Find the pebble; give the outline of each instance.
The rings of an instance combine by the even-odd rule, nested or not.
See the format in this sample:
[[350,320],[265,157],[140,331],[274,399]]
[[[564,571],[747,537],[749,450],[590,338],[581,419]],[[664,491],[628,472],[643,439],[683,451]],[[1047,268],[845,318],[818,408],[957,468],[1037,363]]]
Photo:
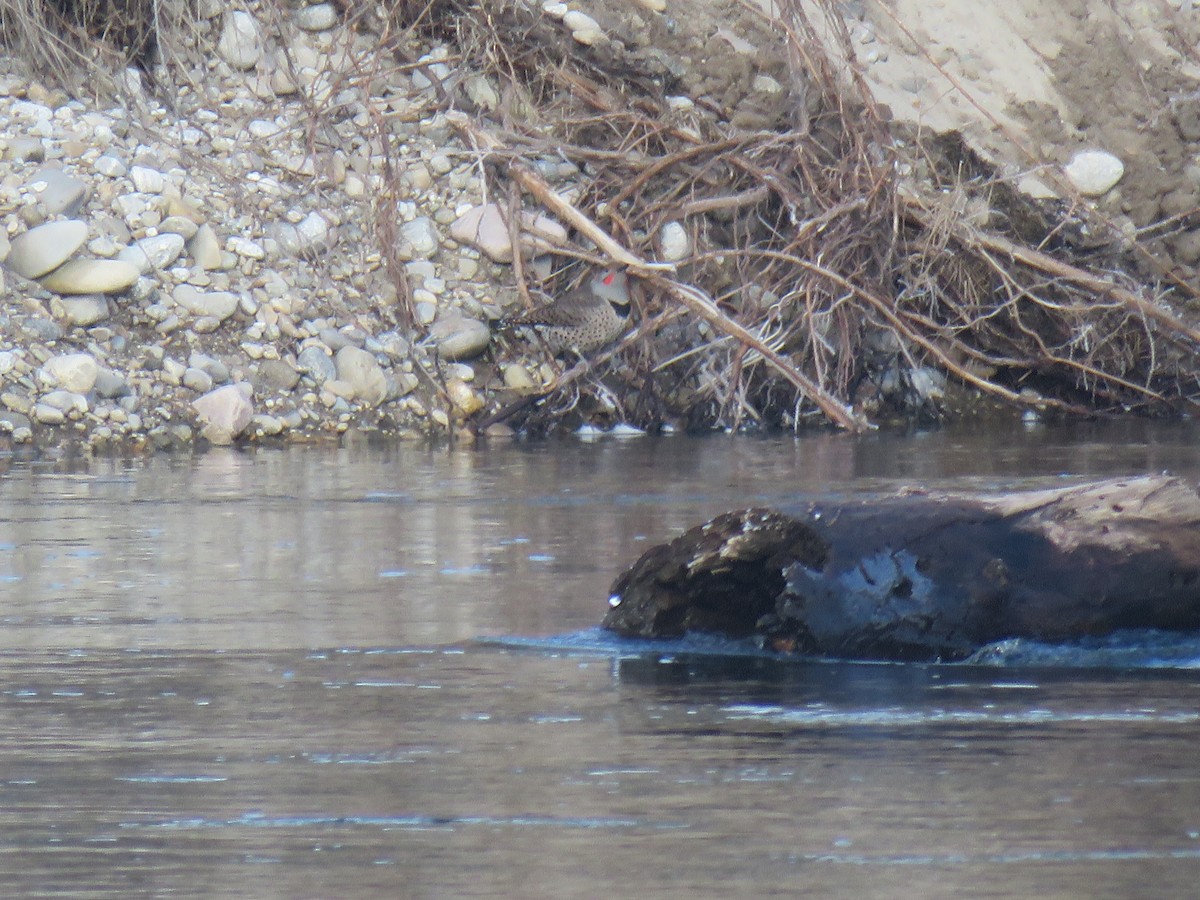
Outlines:
[[181,284],[176,286],[172,293],[172,298],[176,304],[196,317],[211,317],[219,323],[233,315],[239,304],[239,297],[232,293],[223,291],[203,292],[188,284]]
[[474,358],[480,355],[489,344],[491,336],[491,330],[485,323],[465,316],[459,310],[451,310],[436,320],[430,328],[430,335],[436,345],[440,358],[449,361],[460,361]]
[[357,398],[372,406],[377,406],[386,399],[388,392],[387,380],[384,372],[373,354],[353,346],[348,346],[338,350],[334,360],[336,368],[337,378],[335,382],[326,382],[326,388],[331,390],[336,382],[341,382],[349,386],[351,395],[345,399]]
[[439,248],[440,239],[433,221],[428,217],[419,217],[402,225],[400,229],[400,254],[406,258],[428,258],[433,256]]
[[283,360],[277,359],[268,359],[261,362],[258,369],[258,380],[264,387],[274,390],[287,392],[293,390],[300,378],[300,373],[290,364]]
[[238,10],[227,14],[217,45],[217,52],[232,68],[245,71],[254,68],[261,58],[263,51],[263,41],[260,29],[255,19],[249,13]]
[[667,262],[678,262],[688,257],[691,253],[691,242],[687,231],[683,224],[677,221],[669,221],[662,226],[659,233],[659,244],[661,258]]
[[227,385],[212,390],[193,401],[192,406],[201,424],[201,435],[213,445],[226,445],[231,443],[250,425],[254,412],[253,403],[240,385]]
[[[500,209],[495,203],[469,208],[451,225],[450,235],[454,240],[472,245],[496,262],[506,263],[512,261],[514,255],[508,226]],[[521,237],[524,251],[540,251],[565,244],[568,236],[566,230],[556,221],[544,215],[534,215],[528,213],[521,215]]]
[[196,231],[194,236],[188,241],[188,252],[198,267],[204,270],[210,271],[222,268],[223,260],[220,243],[215,232],[209,224],[202,224]]
[[79,250],[87,239],[88,229],[86,223],[76,220],[66,220],[47,223],[30,229],[13,239],[5,263],[10,270],[27,279],[35,279],[50,272],[65,262]]
[[147,167],[135,165],[129,169],[129,176],[137,192],[152,194],[160,194],[166,188],[166,181],[162,173]]
[[86,398],[80,393],[63,389],[59,389],[48,392],[40,398],[37,407],[47,407],[61,411],[69,417],[76,417],[88,411],[88,404]]
[[60,294],[76,295],[89,294],[114,294],[123,292],[135,283],[140,273],[137,268],[126,262],[114,260],[78,259],[69,261],[40,279],[42,287]]
[[1124,165],[1120,159],[1113,154],[1100,150],[1083,150],[1075,154],[1064,170],[1067,177],[1079,193],[1088,197],[1099,197],[1106,193],[1120,181],[1124,174]]
[[338,19],[336,9],[332,3],[319,3],[309,6],[303,7],[295,12],[294,20],[298,28],[307,31],[324,31],[333,28],[337,23]]
[[103,296],[95,295],[82,295],[84,296],[54,298],[51,302],[51,309],[57,318],[63,319],[72,326],[83,327],[94,325],[109,318],[110,314],[107,300]]
[[202,394],[212,390],[214,386],[214,381],[211,375],[202,369],[191,367],[185,369],[182,379],[182,384],[192,390]]
[[315,346],[310,346],[303,349],[297,356],[297,365],[300,371],[308,375],[318,386],[337,377],[336,367],[330,355],[320,348]]
[[43,364],[42,369],[51,384],[77,394],[87,394],[93,389],[99,372],[99,367],[95,359],[88,353],[71,353],[53,356]]
[[605,39],[605,34],[596,20],[582,12],[575,10],[570,10],[562,18],[562,22],[572,32],[572,38],[581,44],[590,46]]
[[144,275],[156,270],[164,270],[171,266],[182,254],[186,243],[183,236],[175,233],[165,233],[143,238],[118,253],[117,259],[127,262],[136,267],[140,274]]
[[484,401],[470,385],[460,380],[452,379],[446,383],[447,393],[454,407],[464,416],[470,416],[482,409],[484,405]]
[[87,186],[82,182],[64,173],[61,169],[47,166],[41,169],[30,178],[25,187],[37,195],[36,206],[44,220],[58,215],[74,216],[82,206],[87,196]]

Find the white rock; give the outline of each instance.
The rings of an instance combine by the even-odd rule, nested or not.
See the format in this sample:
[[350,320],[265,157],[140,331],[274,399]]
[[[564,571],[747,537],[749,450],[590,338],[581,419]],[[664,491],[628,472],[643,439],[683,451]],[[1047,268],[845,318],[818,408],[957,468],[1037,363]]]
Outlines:
[[207,271],[219,270],[223,262],[220,243],[211,225],[205,224],[200,226],[195,235],[188,243],[189,253],[196,265]]
[[237,385],[227,385],[208,392],[191,403],[201,423],[201,435],[211,443],[220,445],[229,444],[248,427],[254,414],[253,404],[242,388]]
[[[469,209],[450,226],[450,235],[454,240],[473,245],[495,262],[512,262],[513,251],[504,215],[496,204],[487,204]],[[566,229],[554,220],[544,215],[526,212],[521,214],[521,233],[524,254],[540,252],[565,244],[567,237]]]
[[266,255],[265,249],[260,245],[255,242],[240,236],[231,236],[227,241],[227,246],[230,251],[241,257],[257,261],[265,259]]
[[332,3],[319,3],[310,6],[304,7],[296,11],[294,18],[296,24],[300,29],[308,31],[322,31],[330,29],[336,25],[338,20],[336,9]]
[[172,298],[176,304],[182,307],[194,316],[207,316],[222,321],[228,318],[238,309],[239,297],[231,292],[221,291],[203,292],[188,284],[181,284],[176,286],[172,293]]
[[60,214],[72,215],[82,206],[87,195],[87,184],[68,175],[60,169],[48,166],[39,170],[26,185],[36,195],[38,208],[48,217]]
[[152,194],[160,194],[165,189],[166,181],[162,173],[148,167],[135,165],[129,171],[130,178],[138,192]]
[[464,416],[469,416],[483,408],[484,402],[481,396],[465,382],[455,379],[450,379],[446,385],[446,390],[453,406]]
[[51,383],[67,391],[77,394],[88,394],[95,384],[99,370],[98,362],[88,353],[70,353],[53,356],[43,364],[42,371]]
[[1100,150],[1085,150],[1076,153],[1063,171],[1078,191],[1084,196],[1095,197],[1103,195],[1118,183],[1124,174],[1124,166],[1120,159],[1113,154]]
[[571,30],[573,39],[584,45],[591,45],[603,40],[606,36],[596,20],[582,12],[575,10],[570,10],[562,18],[563,24]]
[[43,287],[56,293],[70,295],[119,293],[125,291],[137,281],[140,273],[134,265],[118,260],[102,260],[87,259],[69,261],[39,280]]
[[140,274],[148,274],[153,271],[165,270],[182,254],[186,241],[181,235],[173,233],[164,233],[140,239],[130,246],[125,248],[118,253],[117,258],[137,267]]
[[664,12],[666,8],[666,0],[634,0],[638,5],[651,12],[658,13]]
[[404,223],[400,229],[401,253],[407,257],[430,258],[435,254],[440,244],[440,239],[433,221],[428,217],[419,217],[409,222]]
[[373,406],[377,406],[386,399],[388,392],[387,378],[382,368],[372,354],[353,346],[347,346],[340,349],[334,357],[337,374],[337,380],[350,386],[353,396]]
[[255,19],[248,13],[240,10],[230,13],[226,19],[217,46],[217,52],[232,68],[243,70],[253,69],[261,57],[263,50],[263,42],[261,32]]
[[[109,318],[110,313],[106,299],[102,296],[94,295],[85,295],[76,297],[63,297],[58,300],[60,307],[55,313],[72,325],[82,327],[88,327]],[[52,302],[52,310],[56,309]]]
[[31,279],[37,278],[55,269],[71,257],[86,242],[88,227],[84,222],[76,220],[50,222],[31,229],[12,240],[11,247],[4,265],[20,276]]
[[667,262],[677,262],[689,256],[691,252],[691,244],[690,237],[685,227],[679,221],[669,221],[662,226],[659,233],[660,257]]
[[77,416],[88,412],[88,404],[86,398],[80,393],[63,389],[48,392],[41,397],[38,406],[42,405],[59,410],[69,416]]
[[466,317],[458,310],[450,310],[436,320],[430,328],[430,334],[436,344],[440,358],[449,361],[471,359],[482,353],[490,341],[491,331],[484,322]]
[[109,154],[105,154],[97,158],[93,166],[93,170],[101,175],[112,178],[121,177],[128,173],[125,164],[117,157]]

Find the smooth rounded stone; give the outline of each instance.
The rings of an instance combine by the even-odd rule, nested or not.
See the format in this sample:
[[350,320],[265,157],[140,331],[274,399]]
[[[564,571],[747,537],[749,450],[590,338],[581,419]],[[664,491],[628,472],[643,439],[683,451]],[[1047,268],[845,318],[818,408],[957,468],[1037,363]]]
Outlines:
[[87,239],[88,227],[86,223],[76,220],[62,220],[48,223],[32,228],[13,239],[5,264],[10,270],[27,279],[35,279],[52,271],[65,262],[81,248]]
[[[513,250],[508,226],[498,204],[486,204],[471,208],[458,218],[450,227],[450,235],[454,240],[474,246],[495,262],[507,263],[513,260]],[[521,213],[521,237],[524,253],[538,252],[565,244],[568,236],[566,230],[559,223],[544,214]]]
[[570,10],[562,18],[562,22],[572,33],[572,38],[581,44],[590,46],[605,39],[605,34],[596,20],[582,12],[575,10]]
[[166,186],[165,176],[157,170],[145,166],[135,165],[129,169],[129,176],[136,190],[141,193],[154,194],[161,194]]
[[334,359],[337,375],[337,380],[350,385],[354,397],[376,407],[388,397],[388,383],[385,373],[373,355],[364,350],[349,345],[339,350]]
[[280,434],[284,430],[285,424],[282,419],[268,414],[257,414],[252,417],[251,427],[256,433],[267,436],[274,436]]
[[278,223],[271,229],[273,238],[277,241],[282,252],[291,256],[298,256],[325,249],[329,246],[332,233],[331,224],[325,216],[317,212],[310,212],[302,221],[295,225],[288,223]]
[[217,52],[231,67],[245,71],[255,67],[263,54],[263,41],[260,29],[253,16],[241,10],[230,13],[226,18],[217,45]]
[[451,310],[439,317],[430,328],[430,334],[434,341],[441,359],[452,361],[458,361],[471,359],[481,354],[490,341],[491,331],[485,322],[465,317],[456,310]]
[[389,381],[389,397],[395,399],[404,397],[414,391],[419,384],[419,380],[416,375],[410,372],[401,372],[393,375]]
[[686,229],[679,221],[669,221],[662,226],[659,233],[659,245],[661,258],[667,262],[678,262],[688,257],[691,252],[691,241]]
[[206,393],[214,388],[214,381],[211,375],[202,369],[191,367],[187,367],[184,372],[181,381],[184,386],[198,393]]
[[4,156],[8,159],[25,162],[44,162],[46,155],[45,145],[40,137],[16,137],[9,140]]
[[17,430],[22,428],[29,429],[31,425],[31,421],[27,415],[12,410],[0,409],[0,428],[14,434]]
[[94,385],[95,396],[106,399],[117,399],[123,397],[130,396],[131,391],[129,386],[121,375],[109,369],[101,367],[98,372]]
[[1064,169],[1065,174],[1075,188],[1084,196],[1097,197],[1106,193],[1118,183],[1124,174],[1124,166],[1120,159],[1113,154],[1100,150],[1085,150],[1076,153]]
[[307,374],[318,386],[337,377],[337,368],[332,358],[319,347],[309,346],[300,351],[297,357],[297,365],[301,371]]
[[400,229],[400,254],[407,258],[430,258],[435,254],[440,245],[440,238],[433,220],[428,217],[419,217],[402,225]]
[[240,385],[227,385],[210,391],[198,398],[191,404],[201,423],[201,435],[212,444],[221,445],[229,444],[248,427],[254,414],[253,403]]
[[0,351],[0,378],[11,372],[17,364],[19,358],[17,353],[10,350]]
[[166,270],[183,252],[186,242],[182,235],[171,233],[163,233],[142,238],[119,252],[117,258],[137,267],[140,273],[144,275],[154,271]]
[[220,384],[227,382],[230,378],[230,372],[228,366],[220,360],[199,352],[193,352],[189,357],[188,362],[189,366],[201,370],[209,375],[215,383]]
[[105,320],[110,316],[108,301],[101,295],[84,295],[76,297],[56,297],[51,300],[51,309],[55,316],[76,327],[89,327]]
[[237,256],[256,261],[260,261],[266,258],[266,251],[262,245],[241,236],[232,236],[227,241],[227,248]]
[[136,267],[124,261],[112,260],[79,259],[69,261],[39,280],[43,287],[60,294],[72,295],[121,293],[131,287],[137,280],[140,274]]
[[482,409],[485,403],[482,398],[469,384],[457,379],[450,379],[446,385],[446,391],[454,407],[464,416],[470,416]]
[[261,362],[258,368],[258,382],[268,389],[282,391],[291,391],[299,381],[300,373],[291,365],[284,360],[276,359],[266,359]]
[[121,159],[111,154],[106,153],[97,158],[93,165],[93,171],[103,176],[111,178],[116,178],[125,176],[128,172],[126,165]]
[[37,204],[40,211],[47,217],[62,215],[70,216],[75,214],[83,204],[87,194],[86,184],[66,174],[60,169],[48,166],[41,169],[30,178],[26,185],[37,197]]
[[33,412],[33,416],[38,422],[48,425],[60,425],[64,423],[66,419],[65,413],[61,410],[55,407],[40,402],[35,405]]
[[82,415],[88,411],[87,398],[80,393],[63,389],[59,389],[48,392],[39,399],[37,406],[47,406],[61,411],[69,416],[76,415]]
[[517,392],[528,392],[537,388],[536,384],[526,368],[518,364],[513,364],[506,367],[503,372],[503,380],[506,387]]
[[464,81],[464,88],[468,97],[475,106],[486,112],[491,112],[499,108],[501,101],[500,94],[491,80],[482,74],[476,74],[467,77]]
[[197,317],[211,317],[221,322],[233,315],[239,304],[238,296],[230,292],[223,291],[203,292],[188,284],[181,284],[176,286],[172,293],[172,298],[176,304]]
[[325,2],[304,7],[296,11],[294,15],[295,24],[301,29],[307,31],[323,31],[333,28],[338,22],[337,11],[333,4]]
[[168,233],[180,235],[187,241],[192,239],[198,232],[199,226],[196,222],[187,216],[175,215],[169,215],[159,224],[158,229],[160,233]]
[[223,266],[222,248],[215,232],[209,224],[202,224],[188,243],[188,251],[193,261],[205,271],[220,270]]
[[99,372],[99,367],[94,357],[86,353],[71,353],[53,356],[43,364],[42,370],[52,383],[65,390],[79,394],[86,394],[93,389]]

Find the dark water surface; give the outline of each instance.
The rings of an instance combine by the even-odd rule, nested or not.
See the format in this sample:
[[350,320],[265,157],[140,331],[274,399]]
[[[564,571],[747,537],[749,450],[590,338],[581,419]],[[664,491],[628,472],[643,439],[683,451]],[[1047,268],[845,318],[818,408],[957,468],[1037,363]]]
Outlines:
[[[648,546],[729,507],[917,486],[1008,489],[1165,470],[1200,479],[1197,428],[1141,425],[771,440],[648,438],[439,450],[420,448],[267,451],[78,464],[0,459],[0,891],[3,896],[454,897],[1193,897],[1200,882],[1200,640],[1137,636],[1082,649],[1021,647],[996,666],[858,665],[707,656],[696,647],[612,649],[595,634],[612,577]],[[551,637],[535,647],[510,636]]]

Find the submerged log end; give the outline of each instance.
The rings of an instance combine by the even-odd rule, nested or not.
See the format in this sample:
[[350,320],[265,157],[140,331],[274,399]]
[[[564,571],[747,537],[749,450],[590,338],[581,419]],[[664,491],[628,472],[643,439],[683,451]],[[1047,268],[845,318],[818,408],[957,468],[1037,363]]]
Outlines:
[[678,636],[691,630],[723,633],[738,638],[754,633],[762,617],[772,612],[784,582],[784,568],[799,559],[815,567],[823,564],[830,548],[806,523],[770,509],[753,508],[724,514],[691,529],[669,543],[653,547],[616,579],[610,592],[609,608],[602,625],[625,636],[657,637]]

